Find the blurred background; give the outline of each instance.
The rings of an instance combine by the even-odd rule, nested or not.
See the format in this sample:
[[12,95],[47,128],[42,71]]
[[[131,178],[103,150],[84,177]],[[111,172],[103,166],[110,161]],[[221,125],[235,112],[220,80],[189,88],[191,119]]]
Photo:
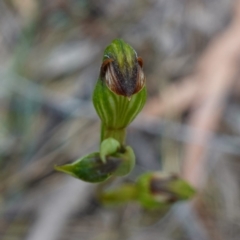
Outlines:
[[[127,239],[131,240],[180,239],[192,240],[223,239],[240,239],[240,105],[239,59],[240,55],[240,1],[228,0],[141,0],[137,1],[117,0],[106,1],[80,0],[0,0],[0,240],[114,240]],[[148,101],[143,111],[129,128],[127,141],[135,151],[137,159],[137,166],[129,176],[117,180],[118,182],[133,181],[142,173],[153,170],[177,172],[199,191],[194,201],[177,203],[169,210],[163,213],[155,212],[148,213],[134,203],[123,207],[104,207],[95,199],[98,185],[86,183],[55,171],[53,166],[71,162],[83,155],[98,149],[100,122],[92,106],[91,95],[98,76],[104,49],[114,38],[121,38],[133,46],[144,62],[144,71],[147,78]]]

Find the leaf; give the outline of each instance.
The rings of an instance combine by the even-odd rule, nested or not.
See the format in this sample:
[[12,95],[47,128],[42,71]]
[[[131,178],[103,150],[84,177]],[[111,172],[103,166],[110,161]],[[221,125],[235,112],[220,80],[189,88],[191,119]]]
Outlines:
[[68,174],[84,181],[89,182],[95,183],[104,181],[110,177],[113,173],[117,169],[121,162],[121,160],[115,157],[108,157],[106,163],[103,163],[98,152],[96,152],[85,156],[70,164],[68,164],[61,166],[55,166],[56,171],[60,171]]

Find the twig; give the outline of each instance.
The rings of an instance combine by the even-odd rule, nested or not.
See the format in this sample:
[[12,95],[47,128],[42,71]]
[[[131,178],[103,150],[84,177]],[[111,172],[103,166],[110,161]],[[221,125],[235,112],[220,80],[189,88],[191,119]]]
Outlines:
[[186,145],[186,154],[185,163],[183,169],[183,176],[197,188],[201,188],[203,179],[205,162],[204,159],[206,152],[206,147],[211,139],[212,133],[218,128],[218,123],[226,103],[226,99],[230,91],[233,87],[238,71],[238,62],[240,55],[240,33],[238,29],[240,28],[240,1],[237,1],[234,18],[228,29],[213,41],[206,50],[199,62],[197,66],[197,71],[196,75],[198,80],[201,84],[201,88],[199,90],[201,94],[198,99],[197,105],[195,104],[195,110],[192,114],[189,120],[189,125],[194,128],[199,129],[199,132],[194,137],[201,140],[204,145],[199,145],[194,143]]

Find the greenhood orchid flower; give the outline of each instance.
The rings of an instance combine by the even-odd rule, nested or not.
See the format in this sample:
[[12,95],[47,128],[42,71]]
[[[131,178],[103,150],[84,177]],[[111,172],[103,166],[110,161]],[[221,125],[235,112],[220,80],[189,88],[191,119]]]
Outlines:
[[146,101],[146,88],[145,84],[146,80],[142,67],[143,67],[143,62],[141,58],[137,56],[137,54],[133,48],[122,40],[116,39],[105,49],[101,68],[99,78],[96,85],[93,96],[93,104],[102,122],[101,140],[112,137],[119,141],[122,145],[125,140],[125,129],[134,119],[142,109]]
[[112,176],[122,176],[128,174],[133,168],[135,164],[135,156],[131,147],[125,145],[126,128],[134,119],[142,109],[146,101],[146,88],[145,84],[146,80],[143,70],[143,60],[140,58],[132,47],[120,39],[116,39],[105,49],[98,79],[93,94],[93,103],[97,113],[101,120],[101,142],[99,152],[89,154],[70,164],[55,167],[56,170],[64,172],[84,181],[93,182],[101,182]]

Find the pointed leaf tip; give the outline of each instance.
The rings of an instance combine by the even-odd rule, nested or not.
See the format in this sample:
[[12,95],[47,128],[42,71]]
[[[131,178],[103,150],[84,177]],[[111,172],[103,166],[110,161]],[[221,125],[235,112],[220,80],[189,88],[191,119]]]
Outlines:
[[70,164],[65,164],[67,165],[63,165],[59,166],[55,165],[54,168],[56,171],[63,172],[73,176],[76,177],[76,176],[73,171],[74,170],[74,166],[73,166]]

